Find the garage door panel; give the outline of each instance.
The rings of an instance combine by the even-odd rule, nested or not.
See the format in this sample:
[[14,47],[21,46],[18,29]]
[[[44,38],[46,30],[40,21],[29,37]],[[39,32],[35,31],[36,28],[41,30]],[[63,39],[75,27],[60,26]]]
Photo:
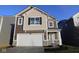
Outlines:
[[17,46],[42,46],[43,45],[42,42],[42,33],[37,34],[33,33],[35,34],[17,34]]
[[[28,34],[24,35],[26,34],[18,34],[17,37],[17,46],[31,46],[32,44],[31,45],[31,40],[32,39],[26,38],[30,36]],[[26,45],[26,43],[27,43],[27,44]]]
[[34,46],[42,46],[43,45],[42,42],[42,34],[37,34],[39,35],[33,35],[33,40],[32,41]]

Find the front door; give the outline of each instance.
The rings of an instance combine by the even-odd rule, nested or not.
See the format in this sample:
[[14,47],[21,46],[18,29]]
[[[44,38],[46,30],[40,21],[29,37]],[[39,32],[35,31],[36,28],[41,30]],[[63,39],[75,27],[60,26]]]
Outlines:
[[52,37],[52,43],[55,43],[55,34],[53,32]]

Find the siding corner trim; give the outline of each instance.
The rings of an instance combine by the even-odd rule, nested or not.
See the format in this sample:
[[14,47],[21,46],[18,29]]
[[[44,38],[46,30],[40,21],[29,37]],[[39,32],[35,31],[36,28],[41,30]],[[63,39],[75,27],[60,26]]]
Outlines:
[[0,28],[0,32],[1,32],[3,20],[3,17],[1,17]]

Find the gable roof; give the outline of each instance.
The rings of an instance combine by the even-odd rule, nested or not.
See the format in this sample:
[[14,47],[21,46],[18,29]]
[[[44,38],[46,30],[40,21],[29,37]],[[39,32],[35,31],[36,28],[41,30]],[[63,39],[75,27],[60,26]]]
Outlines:
[[17,14],[15,15],[17,16],[23,14],[28,11],[32,9],[33,8],[38,11],[50,17],[55,19],[55,17],[51,16],[50,16],[45,12],[41,10],[38,8],[31,6],[29,6],[29,7],[25,9]]
[[72,17],[79,16],[79,12],[77,12],[77,13],[72,16]]

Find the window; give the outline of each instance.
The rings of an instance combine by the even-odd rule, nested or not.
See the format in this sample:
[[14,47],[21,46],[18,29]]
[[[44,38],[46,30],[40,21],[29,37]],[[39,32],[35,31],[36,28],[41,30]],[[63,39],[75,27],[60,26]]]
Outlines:
[[51,27],[53,25],[51,21],[50,24]]
[[30,24],[34,24],[34,18],[29,18],[30,22]]
[[48,28],[54,28],[54,22],[50,21],[48,23]]
[[28,19],[28,23],[29,25],[34,24],[42,24],[42,18],[41,17],[37,17],[33,18],[29,17]]
[[19,17],[18,18],[18,25],[23,25],[23,16]]

